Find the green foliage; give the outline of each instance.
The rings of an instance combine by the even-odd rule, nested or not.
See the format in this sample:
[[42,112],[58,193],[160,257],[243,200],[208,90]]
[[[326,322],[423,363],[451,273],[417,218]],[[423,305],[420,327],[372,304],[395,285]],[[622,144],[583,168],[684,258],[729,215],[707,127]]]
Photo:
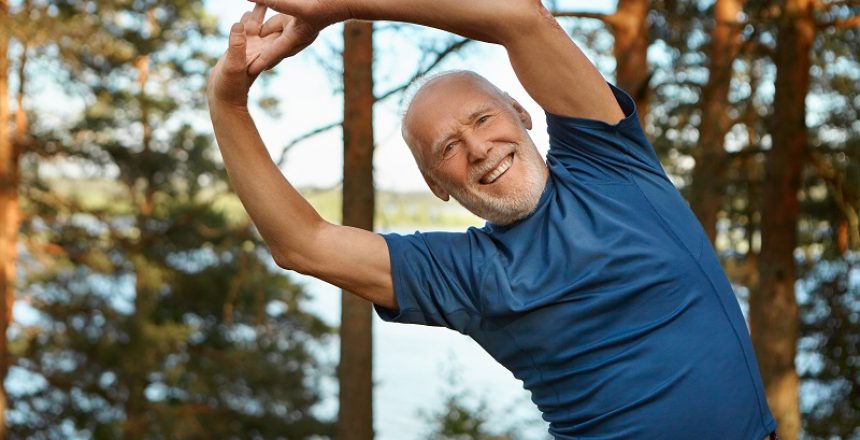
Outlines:
[[83,115],[59,125],[38,124],[33,134],[42,144],[55,143],[63,162],[94,177],[86,180],[30,169],[23,192],[25,213],[22,294],[30,318],[10,330],[18,386],[11,387],[9,426],[11,438],[307,438],[330,435],[331,425],[311,412],[320,399],[316,382],[329,370],[312,355],[332,330],[302,309],[308,295],[278,270],[246,216],[238,214],[208,129],[197,128],[206,117],[200,98],[211,57],[204,48],[214,33],[214,21],[203,14],[203,1],[49,1],[28,12],[58,27],[57,39],[43,42],[41,59],[65,66],[71,79],[67,92],[81,96],[86,103]]
[[801,402],[804,418],[804,430],[809,438],[820,439],[842,438],[851,439],[860,437],[860,255],[855,253],[836,260],[822,262],[813,267],[800,283],[802,290],[800,305],[802,309],[802,338],[799,345],[801,352],[800,374],[803,380],[803,390]]
[[486,400],[475,397],[461,385],[457,369],[464,368],[454,364],[448,372],[447,387],[443,394],[442,407],[436,410],[422,414],[423,418],[430,423],[431,431],[425,438],[429,440],[516,440],[521,437],[516,428],[509,428],[504,431],[498,428],[489,427],[492,415],[488,409]]

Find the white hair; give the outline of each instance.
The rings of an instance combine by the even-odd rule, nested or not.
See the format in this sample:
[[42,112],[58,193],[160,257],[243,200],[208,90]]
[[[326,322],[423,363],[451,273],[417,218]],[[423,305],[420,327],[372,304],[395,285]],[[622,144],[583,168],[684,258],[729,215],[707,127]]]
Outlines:
[[400,112],[401,122],[404,120],[413,101],[419,92],[425,87],[439,78],[454,74],[470,74],[477,75],[476,73],[468,70],[458,69],[451,70],[447,70],[424,75],[416,78],[410,83],[404,92],[401,99]]
[[469,75],[481,79],[502,94],[503,92],[476,72],[460,69],[453,69],[438,72],[418,77],[408,86],[404,92],[400,108],[401,134],[415,159],[419,169],[424,170],[423,157],[417,148],[406,127],[406,118],[414,100],[423,89],[439,79],[453,75]]

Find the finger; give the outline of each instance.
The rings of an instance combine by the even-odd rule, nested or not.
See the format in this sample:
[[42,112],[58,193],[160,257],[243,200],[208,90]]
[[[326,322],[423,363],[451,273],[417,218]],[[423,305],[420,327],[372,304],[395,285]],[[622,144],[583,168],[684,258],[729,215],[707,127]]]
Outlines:
[[249,66],[248,70],[250,75],[255,75],[272,68],[283,59],[292,55],[292,50],[293,42],[283,34],[276,36],[270,36],[267,40],[271,39],[260,54]]
[[251,16],[251,12],[249,11],[250,12],[245,12],[242,16],[239,22],[240,23],[244,25],[245,24],[249,21]]
[[265,5],[259,5],[259,4],[254,7],[253,11],[251,11],[247,21],[245,24],[245,30],[247,34],[252,35],[259,35],[261,26],[265,17],[266,11],[267,9]]
[[263,4],[256,4],[254,8],[251,12],[251,20],[256,23],[261,24],[265,18],[267,7]]
[[246,64],[246,44],[245,29],[243,23],[235,23],[231,28],[229,36],[229,42],[227,52],[225,56],[225,61],[224,70],[231,72],[236,72],[245,70]]
[[282,32],[286,25],[292,17],[282,14],[277,14],[265,22],[262,26],[260,32],[260,37],[265,37],[273,33],[278,33]]
[[251,63],[249,67],[249,73],[256,74],[272,68],[285,58],[294,56],[308,46],[313,39],[308,40],[306,37],[296,33],[292,32],[281,34],[261,52],[260,56]]
[[307,5],[307,0],[247,0],[250,2],[260,5],[264,5],[275,11],[291,15],[301,15],[304,9],[303,6]]

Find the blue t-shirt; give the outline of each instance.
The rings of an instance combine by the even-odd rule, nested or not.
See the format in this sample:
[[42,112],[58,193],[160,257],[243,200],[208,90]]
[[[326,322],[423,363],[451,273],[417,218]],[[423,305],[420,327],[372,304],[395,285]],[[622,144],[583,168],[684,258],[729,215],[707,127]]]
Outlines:
[[698,221],[666,175],[639,124],[634,103],[625,92],[612,87],[626,118],[615,126],[594,120],[546,115],[551,146],[547,157],[549,179],[534,214],[509,226],[488,225],[461,233],[416,233],[412,235],[384,235],[390,251],[393,282],[399,310],[376,309],[383,320],[447,327],[468,335],[525,384],[557,439],[716,439],[761,440],[777,426],[769,411],[747,328],[733,291]]

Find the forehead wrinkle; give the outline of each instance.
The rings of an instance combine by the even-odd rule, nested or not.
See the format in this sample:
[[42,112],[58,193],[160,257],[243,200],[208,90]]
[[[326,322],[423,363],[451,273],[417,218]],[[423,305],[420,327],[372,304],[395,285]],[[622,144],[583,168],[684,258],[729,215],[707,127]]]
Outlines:
[[461,125],[470,125],[483,114],[493,109],[493,105],[482,103],[472,108],[477,107],[477,109],[471,113],[465,118],[461,120]]
[[431,145],[431,151],[434,152],[438,151],[448,139],[459,136],[481,116],[485,113],[492,110],[493,106],[491,104],[481,103],[471,107],[478,108],[466,116],[462,118],[454,118],[455,122],[451,122],[449,127],[441,131],[442,133]]
[[[447,74],[434,78],[422,85],[413,96],[402,118],[404,137],[414,154],[423,149],[419,144],[425,144],[429,149],[431,155],[436,153],[442,141],[462,131],[459,125],[466,126],[471,124],[484,112],[491,110],[495,107],[505,107],[507,95],[490,82],[475,73],[466,71]],[[426,124],[418,124],[422,117],[420,108],[430,104],[425,100],[437,98],[439,93],[443,94],[464,85],[484,96],[472,108],[478,108],[462,119],[455,114],[446,121],[447,127],[440,129],[435,133],[430,133],[431,137],[426,144],[422,141],[415,131],[416,124],[423,126],[422,131],[427,129]]]

